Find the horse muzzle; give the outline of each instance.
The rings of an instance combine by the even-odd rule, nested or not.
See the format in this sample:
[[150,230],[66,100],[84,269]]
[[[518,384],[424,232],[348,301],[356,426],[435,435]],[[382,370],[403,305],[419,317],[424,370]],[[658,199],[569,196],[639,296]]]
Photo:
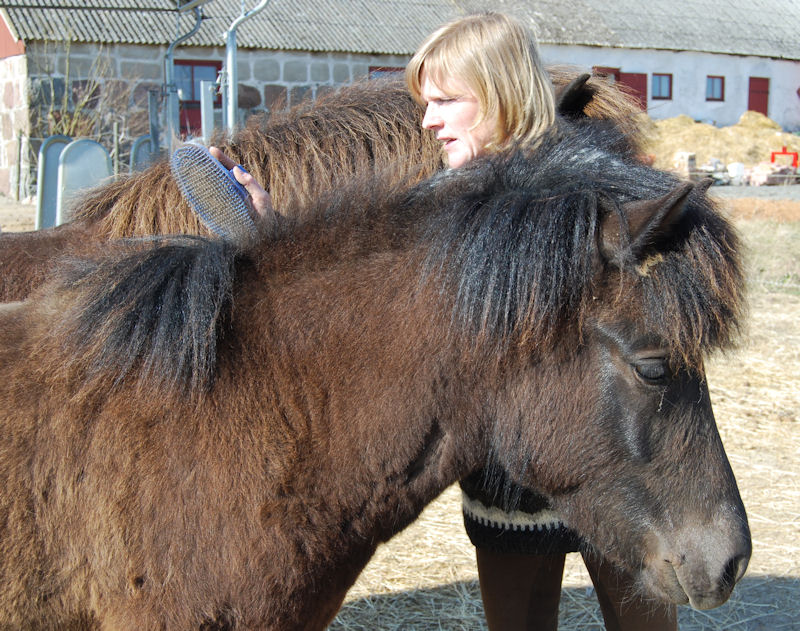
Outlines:
[[720,606],[728,600],[736,583],[742,578],[748,565],[752,549],[750,534],[746,521],[728,519],[711,525],[684,526],[666,535],[655,534],[653,543],[656,552],[648,558],[643,569],[642,578],[645,588],[667,600],[677,604],[689,604],[696,609],[710,609]]

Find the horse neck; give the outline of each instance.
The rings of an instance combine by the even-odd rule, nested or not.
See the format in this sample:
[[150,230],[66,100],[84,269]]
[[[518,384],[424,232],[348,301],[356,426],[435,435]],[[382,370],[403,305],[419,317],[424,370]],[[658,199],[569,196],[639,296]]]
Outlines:
[[[369,265],[310,274],[285,282],[267,281],[269,298],[251,296],[249,305],[240,301],[235,318],[264,325],[241,343],[239,359],[262,375],[269,366],[258,397],[266,401],[273,419],[280,419],[278,430],[285,469],[277,474],[305,476],[309,487],[341,511],[340,520],[351,521],[355,530],[370,541],[386,539],[412,520],[443,489],[476,467],[486,456],[484,401],[475,399],[474,392],[482,390],[485,376],[474,353],[465,353],[452,341],[448,309],[436,287],[419,288],[418,272],[404,255],[380,254]],[[288,457],[299,458],[307,467],[300,466]]]

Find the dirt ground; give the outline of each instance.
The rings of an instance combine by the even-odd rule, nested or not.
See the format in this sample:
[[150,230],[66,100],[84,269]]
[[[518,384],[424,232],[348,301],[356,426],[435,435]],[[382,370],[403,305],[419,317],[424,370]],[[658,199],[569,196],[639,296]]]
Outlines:
[[[755,548],[749,569],[730,601],[718,609],[702,612],[680,607],[681,630],[770,631],[800,629],[800,394],[797,377],[800,372],[800,187],[788,187],[784,190],[723,190],[721,186],[717,194],[742,234],[748,257],[748,275],[751,288],[751,313],[749,330],[738,352],[714,358],[708,366],[708,378],[718,424],[747,509]],[[380,549],[349,594],[346,604],[330,628],[336,631],[485,630],[472,546],[465,536],[461,522],[459,491],[452,486],[407,530]],[[579,556],[570,554],[565,575],[559,628],[563,631],[601,631],[603,627],[595,597]],[[0,195],[0,225],[4,231],[33,228],[34,206],[18,204]]]
[[35,224],[36,208],[34,204],[30,203],[20,203],[1,193],[0,194],[0,230],[10,232],[17,231],[32,230]]

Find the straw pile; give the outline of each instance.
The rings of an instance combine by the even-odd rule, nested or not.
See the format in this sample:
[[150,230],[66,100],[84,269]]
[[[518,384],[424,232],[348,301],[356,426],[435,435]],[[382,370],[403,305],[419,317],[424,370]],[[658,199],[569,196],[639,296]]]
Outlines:
[[[643,114],[642,124],[647,133],[646,152],[655,156],[655,167],[672,170],[677,152],[695,152],[697,166],[705,165],[715,158],[726,164],[738,162],[751,166],[770,161],[772,152],[779,151],[785,146],[788,151],[800,152],[800,136],[784,132],[778,124],[759,113],[746,111],[736,125],[719,128],[709,124],[696,122],[686,115],[655,121]],[[788,163],[786,156],[778,156],[780,163]]]

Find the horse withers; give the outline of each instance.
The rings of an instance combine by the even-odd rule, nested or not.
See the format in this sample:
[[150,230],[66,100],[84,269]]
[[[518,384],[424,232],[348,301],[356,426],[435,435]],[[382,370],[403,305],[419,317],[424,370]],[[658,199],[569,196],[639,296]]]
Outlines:
[[0,479],[4,491],[0,498],[0,621],[11,628],[138,629],[324,629],[378,544],[402,529],[445,487],[486,463],[503,468],[514,482],[542,492],[596,551],[639,578],[643,592],[674,602],[709,608],[725,602],[747,565],[751,546],[745,513],[716,428],[702,369],[703,356],[735,339],[742,309],[742,276],[735,235],[700,189],[639,164],[633,155],[608,149],[625,145],[605,123],[562,124],[535,151],[482,159],[404,191],[372,181],[334,191],[300,223],[248,250],[196,236],[110,244],[103,255],[65,265],[27,301],[0,308]]

